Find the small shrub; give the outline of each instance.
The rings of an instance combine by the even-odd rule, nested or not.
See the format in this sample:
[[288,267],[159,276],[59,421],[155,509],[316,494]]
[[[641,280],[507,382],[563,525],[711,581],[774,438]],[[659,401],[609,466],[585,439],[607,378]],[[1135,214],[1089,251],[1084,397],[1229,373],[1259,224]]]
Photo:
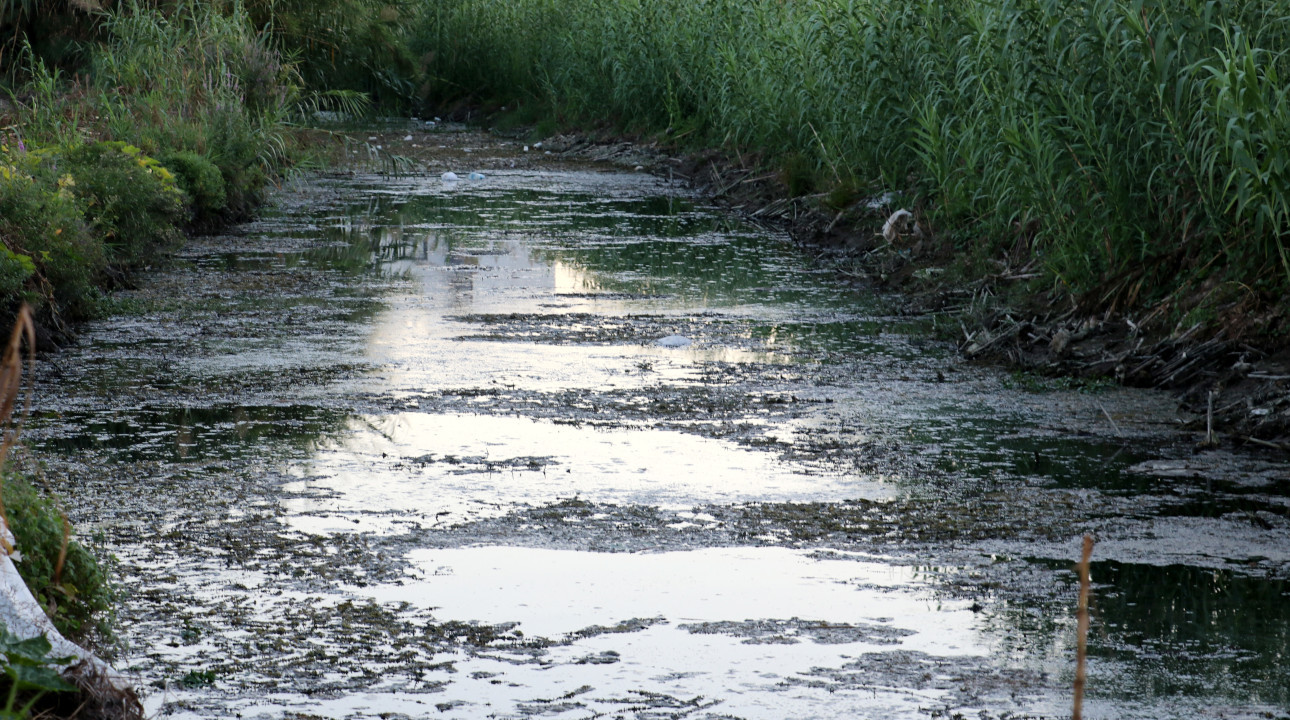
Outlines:
[[84,220],[83,207],[72,192],[74,180],[69,177],[59,178],[32,158],[10,158],[35,169],[31,175],[11,164],[0,176],[0,240],[4,248],[0,255],[0,291],[11,301],[21,298],[38,305],[51,301],[60,306],[64,314],[73,317],[88,314],[94,294],[94,281],[105,266],[103,246],[91,233]]
[[0,295],[7,296],[16,296],[21,292],[29,278],[35,274],[35,266],[31,256],[14,252],[4,245],[0,250]]
[[62,152],[55,166],[73,180],[72,192],[83,202],[90,226],[102,237],[111,262],[129,267],[140,265],[175,247],[181,238],[178,228],[183,218],[181,192],[172,174],[156,160],[143,154],[139,148],[122,142],[89,142]]
[[216,215],[224,209],[227,199],[223,177],[218,167],[205,157],[195,152],[179,151],[164,155],[161,159],[162,164],[172,171],[179,185],[191,201],[196,220]]

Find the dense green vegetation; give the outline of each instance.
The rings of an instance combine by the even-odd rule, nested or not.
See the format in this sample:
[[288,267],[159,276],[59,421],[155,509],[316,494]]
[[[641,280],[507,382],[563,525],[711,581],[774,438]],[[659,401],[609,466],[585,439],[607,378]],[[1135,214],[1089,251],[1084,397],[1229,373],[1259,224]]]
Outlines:
[[154,261],[178,243],[183,226],[200,226],[245,214],[257,203],[268,180],[285,165],[287,144],[283,123],[299,97],[298,77],[240,11],[224,14],[192,5],[170,13],[134,6],[117,14],[96,16],[95,33],[104,40],[90,48],[75,77],[42,58],[31,43],[22,45],[22,64],[7,69],[16,76],[0,154],[0,290],[11,312],[24,300],[35,306],[43,323],[57,330],[64,321],[92,316],[102,289],[122,281],[131,269]]
[[[136,248],[121,244],[117,218],[86,213],[111,187],[82,188],[87,163],[114,156],[70,151],[85,141],[124,142],[173,178],[188,223],[205,227],[247,212],[291,154],[287,125],[319,109],[407,111],[422,103],[474,102],[520,109],[517,119],[548,129],[564,124],[611,124],[699,147],[716,146],[778,167],[793,194],[818,193],[836,209],[870,194],[897,189],[945,250],[982,272],[997,272],[999,263],[1032,281],[1028,290],[1081,301],[1087,311],[1133,308],[1158,322],[1214,320],[1220,311],[1258,312],[1281,301],[1290,289],[1290,176],[1285,44],[1290,41],[1290,0],[1233,3],[1151,0],[848,0],[683,2],[679,0],[304,0],[72,2],[7,2],[0,7],[0,67],[15,90],[5,132],[4,171],[4,188],[5,217],[47,215],[44,227],[6,225],[0,264],[0,295],[40,301],[74,318],[92,313],[96,291],[174,242],[158,232]],[[145,203],[156,225],[171,222],[165,200]],[[59,253],[83,257],[82,269],[57,268]],[[72,155],[82,156],[81,175],[65,172]]]
[[1290,77],[1290,1],[1215,3],[1198,0],[763,0],[442,0],[429,4],[415,32],[417,51],[427,56],[434,98],[470,95],[489,102],[527,104],[534,116],[586,122],[609,118],[624,127],[772,157],[795,192],[831,191],[834,202],[887,189],[911,192],[925,222],[961,257],[1000,260],[1013,268],[1038,268],[1036,290],[1081,300],[1089,310],[1153,306],[1172,319],[1226,305],[1248,311],[1283,298],[1290,283],[1290,116],[1285,79]]

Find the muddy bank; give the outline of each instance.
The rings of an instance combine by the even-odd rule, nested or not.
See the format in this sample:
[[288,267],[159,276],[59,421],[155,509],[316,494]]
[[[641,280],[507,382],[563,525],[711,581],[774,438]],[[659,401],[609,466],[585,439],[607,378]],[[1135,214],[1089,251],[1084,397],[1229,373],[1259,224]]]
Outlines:
[[[1177,434],[1176,404],[1163,393],[1002,373],[962,361],[952,343],[937,339],[939,317],[910,318],[893,299],[838,283],[833,268],[811,262],[787,235],[737,221],[667,174],[612,168],[484,134],[403,126],[364,137],[404,141],[433,172],[395,177],[347,173],[285,187],[263,219],[223,236],[194,239],[170,266],[120,298],[131,313],[85,327],[81,343],[43,365],[30,439],[69,502],[72,519],[115,549],[126,585],[119,664],[136,675],[149,711],[163,717],[508,717],[819,718],[1056,717],[1069,708],[1075,579],[1071,565],[1083,532],[1098,536],[1092,705],[1099,717],[1279,717],[1290,706],[1284,664],[1289,556],[1285,464],[1224,448],[1199,455]],[[443,182],[440,172],[484,178]]]

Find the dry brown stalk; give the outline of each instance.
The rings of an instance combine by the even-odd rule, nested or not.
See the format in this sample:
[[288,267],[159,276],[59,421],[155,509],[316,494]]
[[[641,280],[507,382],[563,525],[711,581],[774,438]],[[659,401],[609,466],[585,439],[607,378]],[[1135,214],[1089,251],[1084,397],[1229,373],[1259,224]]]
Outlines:
[[57,587],[61,587],[61,573],[65,565],[68,547],[70,541],[71,527],[70,523],[65,512],[60,512],[62,527],[62,540],[59,554],[54,568],[53,581],[53,585]]
[[1077,616],[1078,620],[1077,631],[1077,662],[1074,689],[1072,720],[1082,720],[1083,697],[1086,681],[1086,658],[1087,638],[1089,627],[1090,563],[1094,542],[1092,536],[1084,535],[1082,555],[1078,568],[1080,587]]
[[[0,443],[0,471],[4,468],[7,457],[17,438],[30,409],[32,375],[28,379],[28,388],[22,414],[15,423],[13,417],[22,383],[23,365],[22,345],[25,338],[27,349],[27,366],[34,366],[35,340],[35,328],[29,307],[24,303],[19,309],[11,335],[0,360],[0,427],[4,428],[3,439]],[[4,506],[2,493],[0,493],[0,518],[8,527],[8,519]],[[7,539],[0,535],[0,543],[7,554],[14,550]]]

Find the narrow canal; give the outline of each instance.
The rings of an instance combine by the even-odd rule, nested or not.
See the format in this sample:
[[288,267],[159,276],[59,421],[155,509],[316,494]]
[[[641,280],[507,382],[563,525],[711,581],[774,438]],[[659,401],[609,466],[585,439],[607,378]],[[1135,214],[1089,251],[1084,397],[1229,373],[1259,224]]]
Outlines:
[[1020,376],[963,364],[945,341],[944,317],[902,317],[873,292],[846,286],[775,233],[734,220],[668,178],[558,161],[515,165],[519,145],[484,136],[453,134],[460,182],[428,177],[334,176],[284,187],[263,219],[223,236],[192,240],[175,263],[117,299],[120,315],[88,326],[78,345],[41,363],[33,424],[26,436],[80,531],[114,554],[122,586],[118,666],[135,677],[155,718],[806,718],[1053,717],[1069,713],[1074,663],[1075,560],[1083,533],[1096,535],[1088,718],[1285,718],[1290,707],[1290,472],[1274,462],[1216,452],[1197,454],[1175,431],[1176,406],[1162,394]]

